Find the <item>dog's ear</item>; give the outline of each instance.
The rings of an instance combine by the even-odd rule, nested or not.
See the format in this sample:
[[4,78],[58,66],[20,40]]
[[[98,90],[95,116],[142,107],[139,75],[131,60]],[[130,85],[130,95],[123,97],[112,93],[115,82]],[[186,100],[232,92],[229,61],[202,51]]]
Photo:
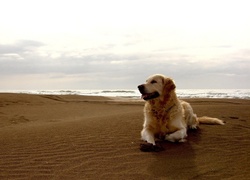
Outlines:
[[163,84],[164,82],[163,90],[164,102],[168,101],[169,97],[170,99],[170,94],[176,87],[174,81],[170,78],[164,78]]
[[165,100],[163,101],[167,101],[169,97],[171,92],[174,90],[175,90],[176,87],[173,80],[170,78],[166,77],[165,79],[164,77],[163,84],[164,82],[163,91],[163,95]]
[[176,88],[174,81],[170,78],[164,78],[164,90],[163,88],[164,92],[169,93]]

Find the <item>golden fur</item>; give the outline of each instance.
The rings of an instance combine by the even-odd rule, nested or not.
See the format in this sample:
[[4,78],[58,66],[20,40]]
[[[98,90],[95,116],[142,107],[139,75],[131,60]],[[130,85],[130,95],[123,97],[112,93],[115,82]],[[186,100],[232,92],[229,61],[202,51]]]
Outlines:
[[155,138],[163,139],[174,142],[184,142],[187,135],[187,129],[189,128],[196,129],[200,122],[201,123],[218,124],[223,125],[224,123],[221,119],[206,117],[206,116],[199,118],[193,112],[193,110],[190,104],[184,101],[178,99],[175,92],[176,87],[173,80],[163,75],[158,74],[149,77],[146,81],[146,83],[138,86],[139,90],[142,94],[142,98],[146,101],[144,109],[144,121],[143,128],[141,134],[142,139],[151,144],[155,145]]

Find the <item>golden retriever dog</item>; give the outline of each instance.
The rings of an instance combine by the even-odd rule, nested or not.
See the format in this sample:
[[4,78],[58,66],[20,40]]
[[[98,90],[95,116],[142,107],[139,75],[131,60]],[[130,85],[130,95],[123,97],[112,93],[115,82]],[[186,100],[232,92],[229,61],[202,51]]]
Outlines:
[[186,142],[187,132],[188,128],[196,129],[199,123],[214,124],[224,125],[224,122],[222,120],[205,116],[201,117],[197,117],[194,113],[192,108],[190,104],[184,101],[178,99],[175,91],[176,87],[174,81],[170,78],[160,74],[156,74],[151,76],[147,79],[145,84],[142,84],[137,87],[142,95],[142,99],[146,101],[144,108],[144,121],[143,128],[141,134],[142,139],[153,146],[157,145],[155,142],[156,138],[161,139],[167,140],[173,142]]

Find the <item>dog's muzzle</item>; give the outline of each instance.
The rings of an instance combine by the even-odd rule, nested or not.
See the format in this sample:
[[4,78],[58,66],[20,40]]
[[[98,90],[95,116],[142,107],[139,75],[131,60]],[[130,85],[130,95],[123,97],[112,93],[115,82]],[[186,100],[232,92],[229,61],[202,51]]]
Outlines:
[[157,92],[148,93],[146,92],[144,84],[140,85],[139,84],[138,88],[141,94],[142,94],[141,98],[145,100],[148,100],[153,99],[159,97],[160,94]]
[[144,94],[145,88],[143,84],[141,85],[139,85],[138,88],[141,94]]

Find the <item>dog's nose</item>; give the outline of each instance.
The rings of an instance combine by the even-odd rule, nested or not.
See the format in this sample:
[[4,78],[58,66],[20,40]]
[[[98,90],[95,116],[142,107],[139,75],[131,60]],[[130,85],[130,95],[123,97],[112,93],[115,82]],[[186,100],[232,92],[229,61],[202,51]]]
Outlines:
[[139,85],[138,88],[141,92],[144,88],[144,85],[142,84],[143,85]]

